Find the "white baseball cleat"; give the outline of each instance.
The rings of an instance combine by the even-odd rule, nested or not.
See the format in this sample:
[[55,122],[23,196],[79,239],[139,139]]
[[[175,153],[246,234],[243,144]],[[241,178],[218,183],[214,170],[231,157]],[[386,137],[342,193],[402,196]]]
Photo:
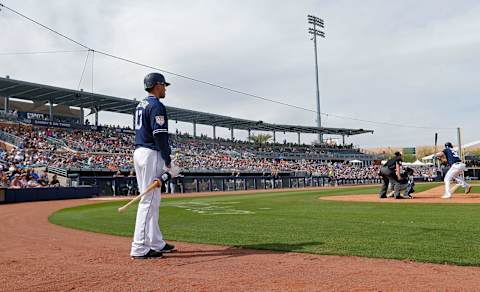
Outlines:
[[445,194],[440,198],[444,199],[448,199],[451,198],[452,195],[450,194]]

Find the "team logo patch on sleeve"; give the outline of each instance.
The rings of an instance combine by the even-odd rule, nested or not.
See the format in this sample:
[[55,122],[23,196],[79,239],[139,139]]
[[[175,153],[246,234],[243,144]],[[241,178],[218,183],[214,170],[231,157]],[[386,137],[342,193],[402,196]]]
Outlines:
[[164,116],[156,116],[155,119],[157,124],[161,126],[163,126],[165,124],[165,120]]

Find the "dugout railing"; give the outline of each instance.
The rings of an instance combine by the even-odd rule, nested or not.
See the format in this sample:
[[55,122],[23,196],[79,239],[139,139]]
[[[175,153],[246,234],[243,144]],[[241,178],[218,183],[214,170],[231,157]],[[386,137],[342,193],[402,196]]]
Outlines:
[[[377,184],[381,183],[381,179],[377,178],[333,178],[325,176],[310,176],[294,177],[286,176],[280,177],[266,176],[186,176],[174,179],[164,188],[163,192],[174,193],[218,192],[222,192],[246,190],[256,190],[294,188],[317,187],[355,185],[362,185]],[[75,185],[94,185],[98,187],[99,195],[108,196],[113,196],[138,195],[138,190],[135,177],[112,177],[90,176],[79,176],[69,180]]]
[[2,130],[0,130],[0,140],[9,143],[18,147],[24,142],[22,138],[19,137],[9,133]]

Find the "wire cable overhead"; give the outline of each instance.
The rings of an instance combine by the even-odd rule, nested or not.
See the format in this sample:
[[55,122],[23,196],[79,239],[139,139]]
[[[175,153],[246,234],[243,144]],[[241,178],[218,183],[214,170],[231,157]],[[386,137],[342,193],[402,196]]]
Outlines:
[[6,52],[0,53],[0,56],[5,56],[24,55],[28,55],[45,54],[49,54],[68,53],[82,52],[86,52],[89,50],[55,50],[53,51],[35,51],[15,52]]
[[[129,59],[91,48],[91,47],[61,33],[5,5],[0,2],[0,6],[40,26],[53,33],[82,47],[92,53],[92,72],[93,70],[93,54],[96,53],[135,65],[155,70],[177,77],[195,82],[227,91],[231,93],[239,94],[285,106],[317,114],[316,111],[308,108],[268,98],[262,96],[231,88],[225,86],[202,80],[182,74],[177,73]],[[429,129],[446,129],[451,130],[457,128],[443,128],[423,126],[412,125],[379,121],[344,116],[322,112],[319,114],[329,117],[334,117],[340,119],[351,120],[355,121],[388,126],[408,128]],[[92,73],[92,93],[93,91],[93,71]]]

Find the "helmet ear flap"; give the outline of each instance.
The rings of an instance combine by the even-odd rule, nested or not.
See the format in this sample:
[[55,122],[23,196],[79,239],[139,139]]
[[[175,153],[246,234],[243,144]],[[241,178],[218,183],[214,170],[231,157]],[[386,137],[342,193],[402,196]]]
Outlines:
[[453,148],[453,146],[451,142],[446,142],[445,145],[445,147],[449,148]]

